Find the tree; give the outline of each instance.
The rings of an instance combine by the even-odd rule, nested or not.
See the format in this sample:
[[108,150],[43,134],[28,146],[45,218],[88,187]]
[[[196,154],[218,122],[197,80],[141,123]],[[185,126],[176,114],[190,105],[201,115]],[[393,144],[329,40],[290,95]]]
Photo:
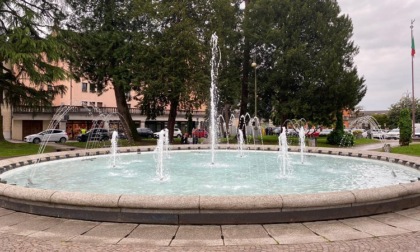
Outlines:
[[136,54],[142,53],[142,26],[146,27],[148,20],[141,15],[134,16],[132,11],[134,7],[133,1],[103,0],[96,1],[90,0],[81,1],[75,0],[67,0],[74,10],[69,18],[67,29],[61,32],[63,40],[66,41],[71,49],[68,53],[67,56],[73,71],[77,77],[84,77],[92,84],[96,86],[97,93],[100,95],[105,90],[110,87],[114,90],[118,112],[127,134],[128,138],[135,141],[139,141],[140,137],[137,133],[135,124],[129,112],[126,94],[132,89],[134,84],[138,79],[137,72],[139,63]]
[[[397,103],[391,105],[388,112],[389,123],[388,125],[390,129],[398,127],[399,119],[401,112],[404,109],[408,109],[410,112],[412,108],[412,99],[407,95],[402,97],[401,98]],[[415,113],[416,119],[416,123],[420,122],[420,101],[419,99],[415,99],[416,107],[416,115]]]
[[[64,15],[59,4],[55,1],[39,0],[6,0],[0,2],[0,115],[1,115],[1,105],[7,105],[14,106],[18,105],[39,106],[49,106],[55,95],[65,92],[66,88],[61,85],[54,85],[55,81],[63,79],[67,77],[67,72],[55,64],[61,59],[61,52],[65,51],[65,46],[58,41],[56,36],[50,34],[60,23],[64,17]],[[2,117],[0,116],[0,141],[4,141]],[[45,88],[49,84],[54,86],[50,91]]]
[[410,115],[410,110],[409,110],[405,108],[401,110],[400,115],[398,126],[400,131],[400,135],[399,142],[400,146],[408,146],[412,139],[412,125]]
[[[154,21],[149,28],[146,41],[147,46],[141,60],[142,64],[140,70],[139,94],[137,98],[140,102],[141,108],[149,118],[154,118],[169,107],[168,128],[171,142],[178,109],[184,110],[188,114],[199,107],[208,100],[210,84],[210,61],[211,55],[210,40],[212,33],[216,32],[219,37],[219,45],[222,49],[222,53],[233,55],[233,52],[228,52],[229,45],[234,47],[231,36],[236,24],[232,20],[232,16],[225,13],[233,13],[234,6],[223,0],[213,1],[197,0],[195,1],[156,1],[148,14]],[[235,60],[225,60],[223,75],[231,77]],[[225,91],[230,87],[226,78],[222,83]],[[228,92],[223,92],[223,99],[230,102]]]
[[372,117],[374,117],[378,123],[381,128],[384,129],[389,126],[389,122],[388,115],[386,114],[373,114]]
[[352,58],[358,53],[358,48],[351,39],[352,33],[352,23],[349,17],[340,14],[340,9],[336,1],[330,0],[325,1],[311,0],[282,1],[276,0],[260,0],[250,2],[248,14],[244,30],[247,31],[249,42],[255,49],[258,56],[261,60],[260,67],[258,71],[258,78],[265,81],[259,85],[258,96],[265,100],[259,104],[266,106],[258,110],[271,109],[270,116],[280,122],[288,118],[303,118],[314,123],[329,125],[334,121],[338,112],[344,109],[352,109],[359,103],[366,93],[365,79],[359,77]]

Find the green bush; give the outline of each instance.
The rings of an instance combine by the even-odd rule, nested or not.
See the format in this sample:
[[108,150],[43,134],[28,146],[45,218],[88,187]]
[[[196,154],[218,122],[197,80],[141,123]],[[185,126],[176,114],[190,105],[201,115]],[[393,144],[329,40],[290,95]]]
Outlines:
[[412,139],[411,140],[412,134],[412,127],[411,122],[410,113],[408,109],[402,109],[400,113],[400,117],[399,121],[398,126],[400,130],[400,137],[399,142],[400,146],[408,146]]
[[345,131],[336,130],[334,129],[327,137],[327,143],[333,145],[340,145],[341,139],[343,138],[344,132]]

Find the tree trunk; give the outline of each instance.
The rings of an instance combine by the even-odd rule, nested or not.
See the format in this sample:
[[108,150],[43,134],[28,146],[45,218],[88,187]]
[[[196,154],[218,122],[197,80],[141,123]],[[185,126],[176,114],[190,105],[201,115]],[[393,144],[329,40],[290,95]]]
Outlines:
[[[250,45],[246,35],[247,33],[245,30],[244,35],[244,48],[243,55],[242,70],[241,93],[240,112],[239,116],[245,115],[247,113],[247,109],[249,92],[249,84],[250,60]],[[238,127],[238,128],[243,130],[245,128],[245,124],[246,124],[245,120],[239,120]],[[245,0],[245,4],[246,8],[244,16],[245,14],[246,15],[248,11],[248,5],[250,1],[251,0]],[[246,137],[246,134],[244,134],[244,137]],[[244,19],[248,18],[245,16]]]
[[170,109],[168,119],[168,126],[169,142],[172,143],[173,143],[173,136],[176,119],[178,106],[179,102],[179,98],[177,97],[170,100]]
[[[2,105],[0,102],[0,142],[6,141],[5,140],[3,133],[4,129],[3,128],[3,122],[2,109]],[[1,94],[2,96],[2,93]]]
[[131,116],[126,100],[126,98],[123,86],[115,84],[114,85],[114,91],[116,100],[117,108],[122,124],[123,124],[125,133],[130,141],[134,141],[136,142],[140,141],[140,137],[137,132],[135,124]]

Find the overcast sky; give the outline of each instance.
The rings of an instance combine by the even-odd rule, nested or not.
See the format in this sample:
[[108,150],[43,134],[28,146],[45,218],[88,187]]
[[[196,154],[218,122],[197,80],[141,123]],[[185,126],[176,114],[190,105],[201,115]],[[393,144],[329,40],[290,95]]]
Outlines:
[[360,50],[359,54],[355,57],[355,63],[358,69],[359,75],[366,79],[367,93],[359,105],[365,110],[387,110],[391,104],[397,103],[401,97],[408,94],[411,96],[412,92],[411,65],[411,32],[410,28],[411,20],[415,19],[413,32],[417,50],[414,60],[414,93],[416,98],[420,98],[420,0],[415,0],[337,0],[342,12],[348,14],[353,22],[354,32],[353,39],[358,46]]

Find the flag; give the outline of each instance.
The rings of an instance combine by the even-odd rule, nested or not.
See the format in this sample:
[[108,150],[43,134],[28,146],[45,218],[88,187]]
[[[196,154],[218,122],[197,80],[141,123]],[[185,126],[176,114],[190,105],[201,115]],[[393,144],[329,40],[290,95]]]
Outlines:
[[411,46],[411,56],[413,56],[414,58],[415,52],[415,47],[414,38],[412,35]]

